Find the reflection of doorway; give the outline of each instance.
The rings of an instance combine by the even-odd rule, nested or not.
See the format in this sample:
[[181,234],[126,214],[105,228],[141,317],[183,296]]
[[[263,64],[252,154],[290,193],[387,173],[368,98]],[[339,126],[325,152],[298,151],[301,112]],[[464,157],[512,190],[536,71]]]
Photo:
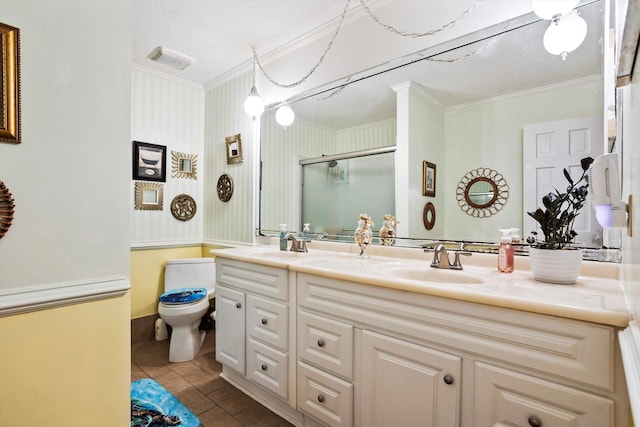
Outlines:
[[[526,239],[534,229],[538,231],[537,223],[526,214],[541,206],[541,198],[556,188],[562,193],[568,186],[562,170],[566,167],[572,177],[577,178],[583,173],[579,161],[585,157],[595,158],[604,152],[604,144],[603,116],[590,116],[561,120],[523,125],[523,223],[524,227],[522,234]],[[602,230],[595,220],[589,197],[574,225],[577,232],[576,242],[592,246],[600,246],[602,239]]]

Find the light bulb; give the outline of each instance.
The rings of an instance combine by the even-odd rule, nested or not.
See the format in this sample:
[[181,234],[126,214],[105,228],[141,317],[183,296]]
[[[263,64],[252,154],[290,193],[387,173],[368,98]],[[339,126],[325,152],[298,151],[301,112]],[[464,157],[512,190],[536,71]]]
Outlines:
[[566,15],[568,13],[579,3],[579,0],[533,0],[532,4],[535,14],[543,19],[549,20]]
[[580,46],[586,36],[587,30],[587,26],[586,21],[575,12],[554,20],[544,34],[543,43],[546,50],[550,53],[556,55],[560,55],[564,61],[568,54]]
[[295,118],[295,113],[287,103],[278,108],[276,112],[276,120],[281,126],[286,127],[292,124]]
[[250,93],[244,103],[244,109],[247,115],[248,115],[254,119],[262,114],[264,110],[264,103],[258,94],[257,90],[254,85],[251,89]]

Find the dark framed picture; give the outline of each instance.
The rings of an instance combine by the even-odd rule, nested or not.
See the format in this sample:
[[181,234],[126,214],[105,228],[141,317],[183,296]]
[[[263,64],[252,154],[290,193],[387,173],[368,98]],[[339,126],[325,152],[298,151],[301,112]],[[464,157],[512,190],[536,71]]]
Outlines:
[[1,63],[0,74],[0,142],[21,143],[21,137],[20,133],[21,129],[20,80],[20,29],[1,23],[0,24],[0,59]]
[[427,161],[423,161],[423,175],[422,192],[424,196],[435,197],[436,193],[436,165]]
[[137,141],[133,141],[133,155],[132,159],[133,173],[133,179],[136,180],[166,182],[166,146],[164,146]]

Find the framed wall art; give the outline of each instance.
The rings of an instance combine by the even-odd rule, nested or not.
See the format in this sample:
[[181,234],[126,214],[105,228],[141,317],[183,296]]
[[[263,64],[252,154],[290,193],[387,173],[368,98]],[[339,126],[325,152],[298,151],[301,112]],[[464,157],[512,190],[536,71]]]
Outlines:
[[0,86],[0,142],[21,143],[21,128],[20,83],[20,52],[19,29],[2,23],[0,23],[0,57],[1,61]]
[[241,134],[237,134],[225,138],[226,145],[227,161],[228,164],[241,163],[243,160],[242,153]]
[[143,182],[135,182],[135,193],[134,208],[137,210],[163,210],[163,184]]
[[159,145],[136,141],[133,141],[133,158],[132,156],[133,176],[133,180],[155,181],[166,182],[166,147]]
[[197,179],[197,154],[189,154],[173,151],[171,152],[172,160],[172,171],[171,178],[180,178]]
[[422,185],[422,193],[424,196],[435,197],[436,193],[436,165],[427,161],[423,161],[423,171],[422,175],[423,180]]

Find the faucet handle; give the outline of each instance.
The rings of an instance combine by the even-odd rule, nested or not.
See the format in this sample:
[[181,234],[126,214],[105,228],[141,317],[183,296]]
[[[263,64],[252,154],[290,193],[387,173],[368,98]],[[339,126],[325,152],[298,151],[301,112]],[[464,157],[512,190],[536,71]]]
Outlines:
[[[460,255],[467,256],[472,256],[472,252],[460,249],[453,252],[455,253],[454,261],[451,265],[451,269],[461,270],[464,268],[463,267],[460,261]],[[461,243],[460,246],[463,246],[464,243]]]

